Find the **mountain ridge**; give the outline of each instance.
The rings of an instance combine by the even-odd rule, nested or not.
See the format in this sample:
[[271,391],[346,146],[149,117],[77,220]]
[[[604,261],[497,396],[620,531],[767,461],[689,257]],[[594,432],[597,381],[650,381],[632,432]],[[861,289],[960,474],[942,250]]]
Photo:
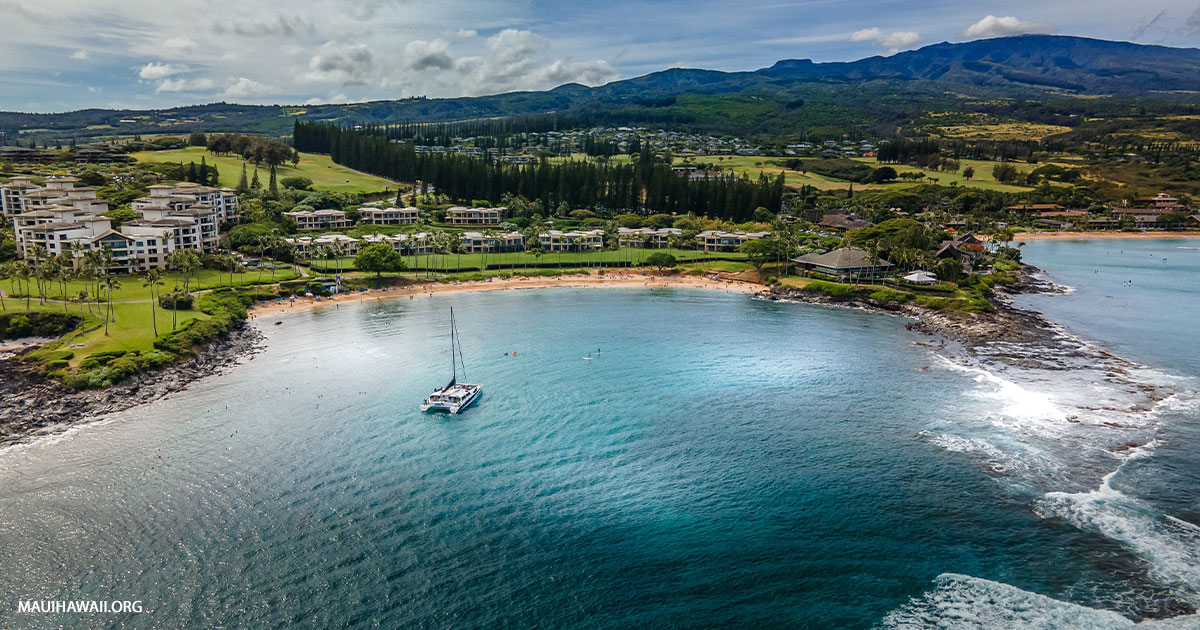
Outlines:
[[[245,105],[220,103],[151,110],[90,109],[54,114],[0,113],[0,130],[46,129],[51,137],[84,132],[88,126],[106,125],[123,133],[150,133],[170,129],[236,130],[286,134],[293,118],[318,119],[353,124],[448,121],[543,113],[575,113],[605,120],[618,118],[720,126],[724,118],[731,129],[780,117],[779,124],[839,124],[836,109],[841,104],[860,127],[904,118],[900,109],[919,111],[918,104],[952,108],[945,95],[953,92],[977,99],[1002,98],[1044,100],[1080,97],[1152,98],[1200,104],[1200,50],[1060,35],[1022,35],[961,42],[942,42],[888,56],[877,55],[853,61],[815,62],[804,58],[782,59],[767,68],[732,72],[691,68],[670,68],[593,87],[570,83],[542,91],[521,91],[476,97],[388,100],[322,105]],[[150,117],[146,123],[121,123],[136,116]],[[807,108],[806,117],[787,112]],[[193,123],[178,123],[179,118],[200,119]]]

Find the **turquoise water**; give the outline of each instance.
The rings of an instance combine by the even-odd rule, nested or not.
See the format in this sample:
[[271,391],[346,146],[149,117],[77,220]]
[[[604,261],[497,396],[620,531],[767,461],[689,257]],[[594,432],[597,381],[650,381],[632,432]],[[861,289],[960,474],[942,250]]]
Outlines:
[[[266,326],[268,348],[253,360],[162,401],[37,444],[0,453],[0,627],[152,626],[477,628],[922,627],[967,618],[989,627],[1082,618],[1096,627],[1128,627],[1144,618],[1192,612],[1196,604],[1196,553],[1187,547],[1197,494],[1195,455],[1180,444],[1175,481],[1156,485],[1162,496],[1120,495],[1115,517],[1089,500],[1107,474],[1154,465],[1173,444],[1114,451],[1114,444],[1147,440],[1193,421],[1186,372],[1135,369],[1136,377],[1179,395],[1149,411],[1117,409],[1143,397],[1083,366],[1066,374],[964,363],[959,353],[905,330],[903,319],[697,290],[560,289],[479,293],[364,304],[283,316],[282,326]],[[447,307],[456,307],[469,380],[485,384],[484,395],[468,413],[453,417],[422,415],[420,399],[447,379]],[[141,599],[148,613],[109,616],[17,615],[17,599]],[[1080,412],[1083,402],[1056,394],[1065,383],[1115,410]],[[1122,418],[1129,429],[1111,428],[1089,416]]]

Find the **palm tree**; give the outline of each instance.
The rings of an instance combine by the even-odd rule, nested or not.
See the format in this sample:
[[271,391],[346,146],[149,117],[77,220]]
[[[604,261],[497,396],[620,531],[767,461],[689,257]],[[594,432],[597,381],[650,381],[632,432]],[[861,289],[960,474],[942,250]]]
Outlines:
[[145,273],[143,287],[149,287],[151,295],[152,324],[155,337],[158,337],[156,319],[157,304],[156,287],[164,284],[161,278],[161,272],[156,268],[151,268]]
[[40,303],[44,303],[45,299],[45,294],[43,282],[47,274],[44,266],[44,262],[48,257],[48,251],[43,245],[36,245],[31,247],[28,253],[28,259],[32,261],[32,267],[33,277],[37,282]]
[[[11,277],[13,269],[11,263],[0,264],[0,280],[7,279]],[[4,299],[4,292],[0,289],[0,310],[7,311]]]
[[105,319],[105,335],[108,336],[109,332],[109,323],[111,319],[112,309],[112,291],[121,287],[120,282],[115,276],[106,276],[104,279],[104,284],[107,294],[108,309]]
[[339,241],[335,241],[332,246],[332,251],[335,257],[334,260],[337,274],[340,275],[340,259],[344,252],[344,247]]
[[326,245],[319,248],[317,252],[318,256],[325,259],[326,263],[326,267],[323,271],[327,273],[330,261],[335,255],[335,251],[333,247]]
[[31,310],[29,281],[31,270],[27,261],[22,260],[12,262],[13,266],[12,277],[16,279],[19,286],[23,280],[25,283],[25,294],[27,311]]
[[55,275],[60,284],[62,300],[65,314],[67,311],[67,285],[74,275],[74,270],[68,257],[68,254],[60,254],[55,260]]

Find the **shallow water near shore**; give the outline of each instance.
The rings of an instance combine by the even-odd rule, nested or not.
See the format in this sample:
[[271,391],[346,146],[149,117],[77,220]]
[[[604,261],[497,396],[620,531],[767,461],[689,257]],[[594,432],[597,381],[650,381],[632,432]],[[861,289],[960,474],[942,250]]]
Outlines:
[[[1155,362],[1171,353],[1131,357],[1120,377],[1109,377],[1100,349],[1123,350],[1122,340],[1088,328],[1101,345],[1054,358],[1072,370],[1003,368],[965,358],[905,329],[903,319],[850,310],[771,302],[701,290],[558,289],[461,294],[361,304],[271,318],[267,349],[252,361],[176,395],[59,438],[0,452],[0,594],[0,625],[43,627],[98,625],[283,627],[292,624],[355,627],[924,627],[956,621],[991,627],[1083,621],[1092,627],[1131,627],[1142,619],[1192,614],[1198,601],[1198,497],[1194,382],[1188,363]],[[420,399],[448,379],[448,306],[456,307],[469,381],[484,383],[484,395],[469,412],[453,417],[422,415]],[[148,613],[91,617],[16,615],[17,599],[142,599]],[[1050,269],[1075,254],[1037,249],[1079,244],[1041,243],[1027,247],[1029,261]],[[1082,281],[1075,294],[1035,299],[1062,305],[1084,292]],[[1086,326],[1066,312],[1062,321],[1076,333]]]

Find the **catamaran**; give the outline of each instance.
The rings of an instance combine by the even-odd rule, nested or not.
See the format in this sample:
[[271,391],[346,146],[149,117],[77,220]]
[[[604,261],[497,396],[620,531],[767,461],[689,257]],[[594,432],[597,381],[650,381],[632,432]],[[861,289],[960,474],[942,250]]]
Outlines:
[[443,411],[456,414],[471,405],[480,394],[483,386],[476,384],[457,383],[457,367],[462,363],[461,346],[457,339],[458,335],[454,319],[453,308],[451,308],[451,348],[452,380],[445,387],[435,390],[424,402],[421,406],[421,411]]

